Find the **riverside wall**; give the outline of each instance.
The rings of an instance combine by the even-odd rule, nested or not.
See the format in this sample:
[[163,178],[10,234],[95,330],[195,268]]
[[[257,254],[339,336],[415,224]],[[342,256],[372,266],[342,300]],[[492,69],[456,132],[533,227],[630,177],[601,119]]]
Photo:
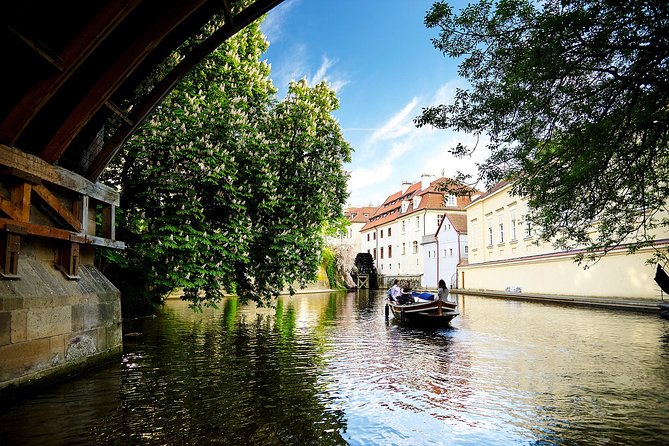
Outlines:
[[67,278],[54,264],[54,258],[57,247],[56,242],[40,239],[27,239],[21,246],[17,279],[0,281],[0,394],[7,393],[12,389],[52,380],[82,371],[119,355],[122,350],[122,334],[120,293],[104,275],[93,266],[93,247],[82,246],[78,279]]

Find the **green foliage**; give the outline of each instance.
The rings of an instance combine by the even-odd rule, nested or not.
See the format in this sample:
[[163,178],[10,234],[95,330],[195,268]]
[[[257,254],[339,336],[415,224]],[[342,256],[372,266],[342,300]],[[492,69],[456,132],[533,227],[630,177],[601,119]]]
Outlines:
[[[489,186],[503,179],[513,180],[515,193],[527,197],[531,210],[530,221],[543,230],[542,237],[560,248],[588,247],[586,258],[591,259],[631,240],[630,251],[652,244],[658,229],[668,228],[667,203],[669,195],[669,26],[669,3],[663,0],[628,2],[592,0],[535,2],[528,0],[482,0],[456,13],[444,2],[437,2],[424,19],[427,26],[439,29],[439,37],[433,40],[434,46],[448,56],[460,59],[459,73],[470,82],[471,88],[457,92],[453,103],[425,109],[415,123],[459,130],[489,137],[490,158],[480,166],[479,178]],[[471,152],[472,148],[459,145],[451,151],[460,157]],[[658,252],[658,257],[666,256],[667,252]]]
[[328,247],[324,247],[322,254],[322,265],[324,266],[328,279],[330,288],[335,289],[342,288],[341,284],[341,280],[339,280],[338,273],[336,265],[336,256],[333,250]]
[[347,196],[343,162],[350,160],[350,149],[331,113],[338,108],[338,98],[324,83],[311,87],[303,81],[292,83],[284,101],[275,100],[276,91],[269,78],[270,67],[259,59],[268,45],[256,24],[248,27],[226,43],[198,66],[182,81],[125,147],[119,169],[121,179],[124,239],[129,242],[124,261],[145,275],[147,287],[161,295],[180,287],[195,307],[216,304],[224,291],[236,292],[242,300],[251,299],[263,305],[292,283],[303,285],[315,278],[322,246],[321,227],[337,220]]

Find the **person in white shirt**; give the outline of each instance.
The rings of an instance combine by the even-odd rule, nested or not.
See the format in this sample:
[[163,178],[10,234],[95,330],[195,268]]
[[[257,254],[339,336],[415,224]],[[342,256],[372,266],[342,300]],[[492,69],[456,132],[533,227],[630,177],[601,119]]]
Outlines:
[[390,290],[389,291],[389,296],[391,301],[397,301],[402,292],[400,287],[399,286],[399,280],[395,279],[394,283]]
[[438,299],[446,302],[450,300],[448,298],[449,292],[449,291],[443,279],[440,279],[439,282],[438,295]]

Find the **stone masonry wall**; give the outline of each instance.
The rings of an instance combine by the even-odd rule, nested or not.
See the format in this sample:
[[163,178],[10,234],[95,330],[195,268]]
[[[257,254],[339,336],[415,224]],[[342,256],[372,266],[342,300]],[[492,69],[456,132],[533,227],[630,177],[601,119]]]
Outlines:
[[[54,246],[45,241],[32,241],[22,244],[18,280],[0,280],[0,392],[10,387],[77,371],[110,356],[120,354],[122,347],[122,338],[120,292],[92,265],[82,265],[79,269],[80,280],[69,280],[53,265]],[[92,249],[87,256],[82,255],[82,263],[92,263]]]

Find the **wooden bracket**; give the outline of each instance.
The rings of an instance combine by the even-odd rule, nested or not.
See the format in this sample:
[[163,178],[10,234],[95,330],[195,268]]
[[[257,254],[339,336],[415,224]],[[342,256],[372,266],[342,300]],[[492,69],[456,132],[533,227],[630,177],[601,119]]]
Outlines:
[[10,232],[8,227],[6,231],[0,232],[0,277],[3,279],[18,279],[18,263],[21,241],[21,235]]
[[79,263],[80,259],[79,248],[80,248],[79,243],[73,242],[60,244],[57,253],[56,265],[67,278],[71,280],[78,280],[81,278],[78,274]]

